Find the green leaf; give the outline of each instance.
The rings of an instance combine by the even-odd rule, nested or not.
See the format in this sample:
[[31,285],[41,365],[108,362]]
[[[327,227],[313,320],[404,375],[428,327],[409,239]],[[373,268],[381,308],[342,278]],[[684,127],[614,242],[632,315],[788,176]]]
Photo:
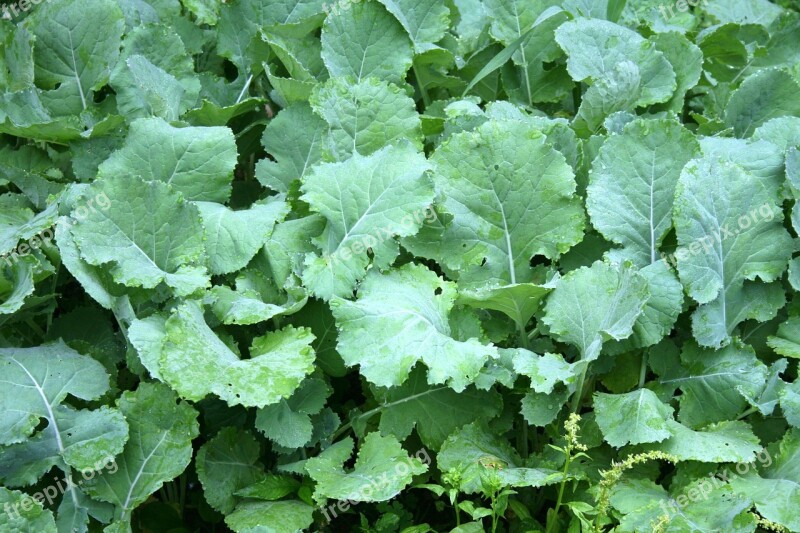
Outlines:
[[655,442],[660,442],[672,436],[668,428],[668,424],[672,419],[673,409],[662,402],[651,390],[642,388],[636,391],[624,394],[614,394],[594,393],[594,404],[596,419],[606,441],[617,449],[627,444],[637,444]]
[[470,387],[459,394],[444,386],[432,387],[427,384],[424,371],[417,367],[411,374],[409,378],[402,386],[389,389],[384,396],[385,405],[381,407],[380,430],[384,436],[392,435],[400,439],[407,438],[415,428],[424,446],[437,451],[450,434],[463,426],[476,420],[490,420],[498,415],[502,407],[501,395],[494,391],[483,391]]
[[[590,267],[583,267],[573,271],[564,276],[548,299],[543,320],[557,339],[577,347],[583,359],[589,361],[596,359],[599,355],[604,342],[609,339],[621,340],[632,334],[634,325],[649,297],[646,280],[629,265],[613,267],[601,262],[596,262]],[[593,294],[591,301],[585,298],[585,294]]]
[[800,316],[789,317],[789,319],[779,326],[775,335],[768,337],[767,342],[770,347],[777,353],[782,356],[800,359]]
[[258,461],[260,454],[260,446],[254,437],[248,432],[229,427],[222,430],[199,449],[196,459],[196,466],[198,477],[202,485],[206,501],[216,510],[227,515],[233,512],[239,499],[232,495],[239,490],[252,485],[264,479],[263,465]]
[[21,492],[10,490],[4,487],[0,487],[0,503],[5,511],[0,514],[0,527],[3,531],[18,532],[57,533],[56,524],[51,511],[44,509],[42,503]]
[[626,125],[622,134],[611,136],[604,144],[592,164],[586,204],[593,226],[608,240],[620,244],[624,248],[611,250],[611,258],[616,261],[629,260],[641,268],[659,260],[659,246],[672,225],[672,212],[675,191],[681,171],[688,162],[699,154],[699,145],[690,132],[675,120],[646,120],[638,119]]
[[267,126],[262,137],[262,144],[274,160],[266,159],[259,161],[256,167],[256,176],[263,185],[281,193],[287,193],[296,180],[302,180],[322,158],[322,140],[324,136],[325,122],[316,115],[306,103],[296,103],[280,112]]
[[322,256],[307,255],[302,279],[313,294],[326,300],[336,296],[350,296],[358,281],[363,278],[371,259],[374,266],[385,268],[391,265],[400,251],[395,237],[407,237],[417,232],[434,197],[433,189],[426,175],[429,165],[424,156],[405,143],[395,147],[388,147],[364,158],[357,154],[342,163],[328,163],[317,166],[305,180],[302,199],[327,220],[326,229],[316,242],[322,251]]
[[215,394],[232,406],[239,405],[261,407],[278,402],[282,398],[288,398],[313,369],[314,353],[310,345],[314,337],[308,329],[289,326],[281,330],[253,339],[249,359],[241,359],[206,325],[201,307],[196,302],[188,301],[176,309],[165,325],[165,335],[160,362],[160,373],[163,379],[186,399],[198,401],[210,394]]
[[538,309],[542,301],[552,291],[552,285],[537,285],[533,283],[516,283],[518,284],[495,287],[489,286],[479,286],[472,288],[466,288],[459,290],[458,303],[470,306],[479,309],[490,309],[504,313],[523,328]]
[[642,81],[638,68],[632,61],[621,61],[608,74],[589,87],[582,99],[580,107],[573,123],[573,128],[584,137],[598,133],[605,120],[614,113],[623,112],[632,112],[636,106],[637,96],[640,92]]
[[784,11],[777,5],[766,0],[705,0],[701,5],[702,10],[709,15],[719,23],[733,22],[743,24],[753,23],[768,26]]
[[207,285],[208,281],[204,267],[205,259],[201,221],[196,207],[186,201],[166,184],[159,181],[145,182],[138,178],[116,175],[95,181],[90,190],[96,197],[104,194],[113,208],[107,210],[91,209],[86,217],[77,217],[71,233],[80,250],[81,259],[93,266],[112,264],[108,268],[115,282],[132,287],[151,289],[163,283],[182,295],[187,295]]
[[[0,399],[3,415],[0,419],[2,434],[0,453],[0,478],[5,485],[18,486],[33,484],[55,465],[69,475],[70,467],[79,470],[95,470],[98,462],[104,462],[121,452],[128,437],[128,427],[118,410],[105,407],[95,410],[78,410],[64,403],[68,395],[86,401],[96,399],[109,390],[108,375],[100,363],[71,349],[61,342],[36,348],[0,348],[0,364],[3,368],[4,392]],[[42,418],[47,422],[47,426],[36,432]],[[74,497],[74,487],[69,492]]]
[[194,65],[187,53],[179,36],[172,29],[162,25],[149,25],[136,28],[126,36],[121,56],[111,75],[110,84],[116,92],[118,110],[130,120],[152,116],[158,116],[168,121],[173,121],[196,104],[201,88],[200,81],[194,71]]
[[272,201],[264,204],[255,204],[247,210],[234,211],[222,205],[210,202],[195,202],[201,217],[204,230],[205,244],[209,261],[210,273],[215,275],[232,273],[242,269],[249,263],[266,242],[271,234],[275,224],[285,218],[289,211],[289,205],[282,201]]
[[85,484],[88,493],[94,498],[114,504],[114,519],[117,524],[128,524],[132,510],[144,502],[166,482],[180,475],[189,464],[192,456],[192,440],[198,436],[197,412],[187,403],[177,401],[176,395],[168,388],[159,384],[141,383],[137,390],[124,392],[117,402],[118,407],[125,417],[130,428],[130,437],[121,456],[116,458],[117,469],[113,472],[109,470],[100,472]]
[[292,395],[288,400],[282,400],[276,404],[264,407],[258,410],[255,425],[258,430],[267,437],[281,446],[288,448],[300,448],[307,444],[312,439],[313,427],[311,416],[317,414],[322,410],[331,391],[324,381],[317,379],[308,379]]
[[674,31],[663,33],[657,33],[649,38],[655,45],[656,49],[664,55],[670,63],[675,71],[677,88],[673,96],[669,101],[662,105],[666,108],[676,113],[680,113],[684,106],[686,93],[698,84],[703,72],[703,51],[683,35]]
[[55,89],[58,85],[62,94],[79,96],[77,112],[92,104],[92,92],[98,90],[108,81],[110,68],[118,59],[124,25],[123,16],[117,3],[112,0],[99,0],[91,4],[92,17],[86,16],[88,5],[84,0],[64,0],[57,2],[45,3],[36,10],[32,17],[26,20],[26,25],[36,41],[35,65],[36,84],[43,89]]
[[291,315],[303,308],[308,300],[308,296],[303,289],[287,287],[285,295],[272,285],[273,281],[266,274],[256,270],[245,270],[236,279],[236,287],[235,291],[226,286],[214,286],[205,301],[211,304],[214,315],[225,324],[250,325],[260,323],[282,315]]
[[795,382],[787,385],[780,390],[779,397],[780,405],[786,419],[789,424],[794,427],[800,427],[800,383],[796,379]]
[[349,4],[349,8],[334,16],[327,16],[322,31],[322,58],[332,77],[352,76],[356,82],[372,77],[395,83],[401,82],[412,63],[412,45],[406,32],[401,25],[379,2],[369,1]]
[[689,163],[683,171],[676,191],[675,224],[679,247],[675,255],[681,280],[688,294],[700,305],[692,315],[693,333],[699,344],[713,348],[727,344],[737,325],[746,319],[765,320],[771,318],[783,303],[783,290],[779,286],[753,282],[758,277],[764,282],[776,281],[786,268],[791,248],[791,238],[783,227],[777,203],[777,192],[768,184],[738,166],[720,161],[701,159]]
[[452,434],[445,442],[437,458],[437,465],[440,471],[445,472],[452,470],[460,473],[460,491],[469,494],[480,492],[487,476],[494,474],[502,487],[532,487],[537,488],[561,482],[562,473],[546,468],[532,468],[524,466],[518,455],[508,444],[479,423],[468,425]]
[[608,77],[614,67],[623,61],[631,61],[638,67],[641,83],[641,91],[636,102],[638,107],[666,101],[671,98],[676,88],[676,76],[670,64],[661,52],[657,50],[654,44],[633,31],[608,21],[580,18],[563,24],[556,30],[556,40],[568,56],[567,69],[574,80],[595,82]]
[[561,355],[549,353],[540,356],[527,350],[518,350],[513,360],[514,370],[523,375],[528,376],[531,380],[531,387],[535,392],[548,395],[552,394],[557,383],[570,384],[576,375],[575,367],[566,362]]
[[654,449],[677,457],[683,461],[694,461],[714,463],[724,462],[743,463],[748,463],[753,461],[756,455],[761,449],[758,438],[754,435],[749,425],[740,421],[728,421],[709,425],[701,431],[695,431],[677,422],[668,421],[667,426],[672,436],[660,443],[645,445],[645,449]]
[[181,0],[182,5],[194,15],[199,23],[211,25],[215,25],[217,22],[219,14],[220,4],[212,0]]
[[408,34],[414,46],[416,53],[421,53],[432,48],[434,44],[442,39],[450,26],[449,8],[444,4],[429,3],[424,0],[379,0],[386,8],[400,23]]
[[725,111],[725,123],[734,129],[737,136],[744,138],[751,136],[755,129],[771,119],[785,115],[800,116],[800,104],[793,96],[800,92],[800,85],[791,75],[784,71],[776,69],[767,69],[756,73],[746,78],[738,89],[731,96]]
[[267,502],[247,502],[238,506],[236,510],[225,519],[227,525],[236,533],[248,533],[256,531],[267,533],[297,533],[308,529],[313,523],[314,508],[306,503],[294,500]]
[[416,110],[414,101],[399,87],[373,78],[365,79],[355,83],[348,79],[334,78],[312,90],[310,103],[314,111],[325,120],[329,129],[323,143],[324,152],[337,161],[345,160],[355,153],[367,155],[406,138],[418,149],[422,149],[422,134],[419,114]]
[[126,178],[139,177],[147,181],[157,180],[169,184],[189,200],[225,203],[231,194],[231,182],[237,159],[237,152],[233,134],[227,127],[192,127],[176,128],[159,118],[135,120],[122,148],[114,152],[99,168],[99,175],[111,178]]
[[[432,385],[446,383],[458,393],[474,380],[486,361],[497,356],[496,348],[483,345],[475,338],[463,342],[454,339],[449,320],[456,296],[455,284],[445,281],[423,266],[409,264],[384,274],[372,270],[361,285],[355,302],[334,298],[330,303],[339,330],[338,351],[348,366],[360,365],[360,373],[373,384],[386,387],[398,386],[405,382],[415,364],[421,360],[428,368],[428,383]],[[418,350],[422,344],[426,350]]]
[[748,404],[746,398],[757,396],[764,387],[767,377],[767,367],[757,359],[753,348],[738,342],[733,343],[717,351],[701,348],[691,341],[685,345],[681,355],[681,367],[673,371],[662,379],[659,383],[679,388],[682,393],[679,397],[680,407],[678,420],[690,427],[697,428],[712,422],[721,422],[725,420],[735,420]]
[[609,343],[609,353],[618,353],[622,351],[647,347],[655,345],[671,332],[683,308],[683,288],[675,272],[671,271],[667,264],[662,260],[642,268],[639,273],[647,282],[647,288],[650,295],[641,314],[634,323],[632,335],[625,340]]
[[800,499],[799,487],[800,483],[800,472],[798,472],[798,453],[800,453],[800,434],[797,429],[790,429],[779,442],[769,447],[766,453],[770,459],[769,464],[763,464],[757,474],[751,471],[745,478],[733,478],[731,483],[736,490],[742,491],[752,499],[759,514],[765,518],[792,530],[800,529],[800,519],[796,512],[798,499]]
[[538,254],[553,259],[581,240],[583,225],[583,214],[575,194],[576,185],[573,172],[562,155],[553,148],[539,130],[522,121],[488,121],[472,132],[464,132],[454,135],[435,152],[432,160],[435,166],[434,181],[438,195],[444,199],[440,207],[453,217],[439,235],[421,234],[418,239],[406,239],[409,249],[416,254],[435,259],[453,271],[459,271],[459,280],[467,284],[511,285],[533,281],[533,271],[529,261]]
[[377,433],[371,433],[364,439],[352,472],[344,471],[343,464],[349,460],[353,450],[354,443],[349,437],[337,443],[305,463],[305,469],[316,483],[314,498],[321,503],[325,498],[360,502],[378,502],[388,500],[399,494],[401,490],[411,483],[413,476],[421,474],[429,469],[418,457],[409,457],[394,437],[384,437]]
[[516,69],[506,69],[503,73],[504,82],[511,100],[529,106],[534,102],[555,102],[566,96],[574,85],[565,68],[559,61],[564,55],[554,38],[554,31],[569,18],[567,12],[556,6],[556,2],[537,2],[533,4],[518,0],[495,0],[487,2],[487,7],[493,19],[491,29],[492,36],[507,47],[483,68],[480,74],[502,60],[501,64],[512,58]]

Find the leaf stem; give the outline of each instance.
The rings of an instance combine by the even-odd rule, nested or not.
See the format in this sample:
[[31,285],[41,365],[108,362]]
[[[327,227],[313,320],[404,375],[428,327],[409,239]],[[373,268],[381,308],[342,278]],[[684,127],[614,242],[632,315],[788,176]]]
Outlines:
[[576,389],[574,395],[572,399],[571,412],[577,414],[579,409],[583,393],[583,389],[585,382],[586,375],[588,368],[588,362],[582,370],[578,378],[576,385]]
[[642,356],[642,360],[641,364],[639,381],[638,388],[641,389],[644,387],[646,377],[648,361],[649,351],[645,351]]
[[247,79],[235,103],[236,104],[240,103],[249,87],[253,79],[253,75],[251,74],[250,74]]
[[417,63],[415,59],[412,64],[412,68],[423,100],[423,102],[426,108],[430,105],[430,98],[428,94],[423,81],[421,77],[417,68]]

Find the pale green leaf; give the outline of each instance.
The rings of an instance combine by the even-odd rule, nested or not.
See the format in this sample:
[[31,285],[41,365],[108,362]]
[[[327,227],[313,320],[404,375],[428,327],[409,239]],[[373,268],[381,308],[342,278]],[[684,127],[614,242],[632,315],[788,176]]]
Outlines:
[[672,213],[675,189],[683,166],[699,154],[699,146],[693,135],[675,120],[647,120],[639,119],[626,125],[622,134],[609,136],[592,163],[586,203],[593,226],[609,240],[623,246],[610,252],[614,261],[629,260],[641,268],[659,260],[659,246],[672,225]]
[[80,250],[81,259],[93,266],[112,264],[108,268],[115,281],[124,285],[152,289],[164,282],[179,294],[190,294],[208,283],[204,267],[205,259],[201,221],[196,207],[188,203],[165,183],[158,181],[145,182],[138,178],[115,175],[96,181],[89,190],[96,195],[104,195],[112,203],[109,210],[92,209],[87,216],[76,221],[71,233]]
[[326,498],[359,502],[378,502],[388,500],[399,494],[401,490],[411,483],[413,476],[421,474],[429,469],[418,457],[409,457],[395,437],[383,437],[378,433],[370,433],[364,440],[352,471],[344,471],[343,464],[349,460],[353,450],[353,441],[349,437],[335,444],[316,457],[309,459],[305,464],[305,469],[316,483],[314,496],[317,501],[322,501]]
[[186,402],[178,402],[175,394],[165,385],[142,383],[137,390],[124,392],[117,402],[118,407],[125,417],[130,428],[130,437],[121,456],[115,458],[117,469],[98,472],[91,480],[86,481],[84,485],[90,495],[96,499],[114,504],[114,519],[116,524],[121,526],[128,524],[133,510],[144,502],[166,482],[179,476],[189,464],[192,456],[192,441],[198,434],[197,412]]
[[626,394],[614,394],[594,393],[594,404],[596,420],[607,442],[617,448],[630,444],[660,442],[672,436],[668,428],[668,422],[672,420],[673,412],[672,408],[661,401],[654,392],[648,389],[643,388]]
[[344,161],[354,154],[368,155],[401,139],[407,139],[418,149],[422,149],[422,134],[419,114],[416,110],[414,101],[399,87],[373,78],[354,83],[349,79],[334,78],[323,84],[317,86],[311,94],[310,103],[313,109],[327,124],[327,135],[323,141],[324,152],[333,160]]
[[232,273],[244,268],[268,240],[275,224],[285,218],[289,211],[289,205],[280,200],[259,204],[255,204],[248,209],[235,211],[217,203],[207,202],[196,202],[202,221],[210,273],[215,275]]
[[129,178],[137,176],[147,181],[155,180],[167,183],[190,200],[225,202],[230,197],[233,173],[237,160],[237,150],[232,132],[226,127],[174,127],[160,118],[134,120],[122,148],[114,152],[99,168],[99,175],[114,178]]
[[[632,335],[634,325],[649,297],[647,281],[629,265],[612,266],[596,261],[591,267],[583,267],[573,271],[564,276],[548,299],[543,320],[557,339],[575,346],[580,350],[583,359],[590,361],[599,357],[603,342],[610,339],[620,340]],[[587,293],[594,296],[590,299],[586,298]]]
[[234,512],[226,517],[225,522],[235,533],[299,533],[308,529],[313,523],[314,508],[306,503],[298,500],[285,500],[272,502],[247,502],[238,506]]
[[524,121],[493,121],[482,124],[476,130],[455,134],[435,152],[432,160],[435,166],[434,179],[437,193],[444,199],[440,207],[453,217],[438,235],[421,235],[419,239],[406,239],[409,249],[418,255],[434,258],[451,270],[459,272],[459,281],[466,283],[490,281],[494,284],[507,285],[532,281],[531,258],[538,255],[553,259],[581,240],[583,230],[583,213],[575,193],[576,185],[573,171],[561,154],[548,144],[545,135]]
[[348,3],[348,8],[333,16],[329,15],[325,21],[322,32],[322,58],[332,77],[351,76],[357,81],[372,77],[395,83],[402,81],[412,62],[412,45],[407,33],[395,17],[391,14],[378,1],[364,1],[357,3]]
[[563,24],[556,30],[556,40],[568,55],[567,69],[574,80],[595,82],[608,76],[615,66],[623,61],[631,61],[637,65],[641,80],[641,91],[636,103],[641,106],[662,102],[671,98],[676,88],[676,76],[669,62],[656,48],[654,44],[632,30],[604,20],[580,18]]
[[197,402],[209,394],[215,394],[230,405],[263,406],[278,402],[282,398],[289,397],[313,368],[314,353],[310,345],[314,338],[308,329],[289,326],[253,340],[249,359],[241,359],[206,325],[201,307],[195,302],[188,301],[176,309],[165,325],[165,335],[160,364],[160,373],[163,379],[184,397]]
[[[711,159],[701,159],[689,163],[682,173],[676,192],[674,217],[679,248],[675,255],[681,280],[689,296],[702,305],[692,314],[693,334],[701,345],[715,347],[727,344],[737,325],[749,317],[761,321],[771,318],[783,303],[783,291],[779,286],[753,282],[757,277],[766,282],[773,282],[785,271],[791,248],[791,238],[782,225],[781,215],[777,205],[777,190],[736,165]],[[767,216],[761,214],[760,208],[765,208]]]
[[360,372],[369,382],[385,387],[402,385],[414,365],[421,360],[428,368],[428,384],[446,383],[457,391],[461,391],[474,380],[488,359],[497,357],[497,348],[483,345],[475,338],[465,342],[454,340],[449,320],[456,296],[455,284],[445,281],[423,266],[409,264],[384,274],[372,270],[359,288],[357,301],[353,302],[337,298],[331,299],[331,307],[339,330],[338,351],[348,366],[360,365]]
[[342,163],[327,163],[317,166],[305,180],[302,199],[327,220],[326,231],[316,240],[322,251],[321,256],[307,255],[303,281],[313,294],[326,300],[335,296],[350,296],[359,280],[363,278],[370,261],[380,268],[387,268],[400,252],[395,237],[407,237],[416,233],[434,197],[434,192],[426,173],[430,166],[424,157],[407,144],[385,148],[369,156],[363,157],[357,154]]
[[239,500],[233,494],[240,489],[250,486],[264,479],[263,465],[258,461],[260,454],[260,445],[249,432],[228,427],[223,429],[198,450],[196,460],[196,466],[198,478],[202,484],[205,498],[209,505],[223,514],[231,514]]

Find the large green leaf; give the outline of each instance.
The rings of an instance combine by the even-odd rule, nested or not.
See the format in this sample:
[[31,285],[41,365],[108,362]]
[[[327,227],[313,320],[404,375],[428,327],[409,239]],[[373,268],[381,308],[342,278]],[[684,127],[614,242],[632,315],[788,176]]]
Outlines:
[[212,507],[223,514],[230,514],[234,509],[238,500],[233,494],[239,490],[252,485],[265,478],[262,465],[258,462],[260,447],[255,438],[248,432],[229,427],[219,432],[216,436],[201,447],[197,454],[196,465],[199,480],[203,486],[205,498]]
[[201,222],[197,208],[186,201],[168,185],[159,181],[144,182],[139,177],[116,175],[97,180],[90,189],[96,196],[105,195],[112,208],[105,210],[93,209],[83,218],[76,209],[72,235],[80,250],[81,259],[93,266],[107,265],[114,281],[128,286],[152,289],[163,283],[183,295],[189,294],[207,285],[208,281],[205,269],[205,252]]
[[328,127],[328,131],[323,143],[324,152],[333,160],[343,161],[355,153],[367,155],[402,139],[407,139],[418,148],[422,148],[422,134],[419,115],[416,110],[414,101],[400,88],[386,82],[371,78],[355,83],[348,79],[333,78],[322,85],[318,85],[311,94],[310,103],[315,112],[324,119]]
[[358,281],[362,279],[370,262],[380,268],[387,268],[398,255],[400,249],[394,237],[407,237],[417,232],[427,214],[427,209],[434,199],[434,192],[426,173],[430,166],[424,156],[405,143],[395,147],[387,147],[369,156],[363,157],[357,154],[345,162],[320,164],[305,180],[302,199],[327,220],[326,229],[316,242],[322,251],[321,256],[307,255],[303,281],[316,296],[326,299],[336,296],[350,296]]
[[407,33],[395,17],[391,14],[378,2],[369,1],[349,4],[347,9],[334,16],[327,16],[322,32],[322,57],[331,76],[350,76],[358,82],[369,77],[374,77],[396,83],[402,81],[412,62],[412,45]]
[[614,67],[623,61],[631,61],[637,66],[641,80],[640,92],[636,101],[637,105],[642,106],[665,101],[671,98],[677,86],[675,73],[664,55],[656,49],[655,45],[634,31],[608,21],[593,19],[579,18],[562,24],[556,31],[556,41],[568,54],[567,69],[574,80],[594,82],[608,78]]
[[310,345],[314,337],[308,329],[289,326],[281,330],[253,339],[249,359],[241,359],[205,322],[202,309],[196,302],[188,301],[176,309],[165,325],[165,335],[161,352],[159,370],[161,377],[185,398],[198,401],[210,394],[215,394],[230,405],[263,406],[275,403],[290,396],[303,380],[313,369],[314,353]]
[[654,392],[644,388],[625,394],[612,394],[596,393],[594,397],[594,404],[596,420],[607,442],[616,448],[629,444],[636,444],[662,441],[672,436],[668,428],[668,421],[672,420],[672,408],[660,401]]
[[755,397],[763,388],[767,378],[767,367],[757,359],[753,349],[736,341],[718,351],[701,348],[692,342],[685,344],[681,356],[681,366],[660,380],[660,383],[681,389],[679,420],[690,427],[697,428],[709,423],[735,419],[743,411],[747,404],[746,397]]
[[[58,92],[64,97],[79,96],[78,109],[86,109],[92,102],[92,93],[107,83],[111,68],[118,59],[124,24],[123,15],[117,3],[112,0],[100,0],[90,3],[85,0],[62,0],[43,4],[26,23],[36,42],[35,65],[36,82],[41,88],[54,89],[59,86]],[[87,10],[91,10],[92,16],[87,16]]]
[[800,518],[796,512],[800,497],[800,476],[798,456],[800,452],[800,434],[797,429],[790,429],[779,442],[770,446],[767,451],[771,464],[764,464],[757,472],[750,471],[746,477],[733,479],[731,483],[737,490],[742,491],[752,498],[760,515],[791,530],[800,529]]
[[[646,280],[629,265],[612,266],[596,261],[591,267],[583,267],[567,274],[559,283],[547,301],[543,320],[557,339],[577,347],[583,359],[589,361],[597,358],[605,341],[610,339],[621,340],[631,335],[635,321],[642,312],[649,295]],[[585,297],[589,294],[593,295],[589,300]]]
[[406,265],[384,274],[372,270],[361,285],[355,302],[337,298],[331,299],[331,307],[339,329],[338,350],[347,365],[360,365],[360,372],[369,381],[379,386],[397,386],[406,381],[412,368],[420,359],[428,368],[428,383],[432,385],[446,383],[459,393],[475,379],[486,361],[497,356],[497,348],[483,345],[475,338],[465,342],[454,340],[449,318],[456,296],[455,284],[445,281],[423,266]]
[[114,152],[99,168],[99,175],[116,178],[137,176],[147,181],[157,180],[167,183],[190,200],[224,202],[230,197],[233,172],[237,159],[237,151],[232,131],[223,127],[174,127],[160,118],[134,120],[122,148]]
[[203,223],[205,242],[211,274],[225,274],[235,272],[245,267],[254,257],[267,241],[273,230],[274,225],[287,215],[290,207],[284,202],[279,200],[261,204],[256,204],[245,210],[234,211],[222,205],[210,202],[195,202]]
[[128,524],[133,510],[146,500],[166,482],[180,475],[189,464],[192,456],[192,440],[198,435],[197,412],[187,402],[178,402],[175,393],[163,385],[141,383],[136,391],[126,391],[116,403],[130,426],[130,437],[121,456],[116,458],[117,470],[102,471],[84,484],[90,496],[114,504],[114,520],[122,524]]
[[622,250],[614,249],[611,255],[615,260],[629,260],[642,267],[659,260],[659,246],[672,225],[672,213],[675,189],[682,169],[687,162],[699,154],[699,146],[692,134],[675,120],[636,120],[625,126],[622,134],[611,136],[604,144],[593,162],[587,194],[587,209],[595,228],[609,240],[623,246]]
[[360,502],[377,502],[389,500],[395,496],[412,481],[413,476],[427,472],[428,466],[416,457],[409,457],[395,437],[383,437],[376,433],[371,433],[364,439],[352,472],[344,470],[343,464],[349,461],[353,450],[353,441],[349,437],[339,442],[305,463],[305,469],[316,483],[314,496],[317,501],[322,501],[327,498]]
[[[675,255],[681,280],[688,294],[700,305],[692,316],[693,333],[700,345],[714,347],[727,344],[737,325],[747,319],[767,320],[783,305],[783,289],[778,285],[768,283],[776,280],[786,269],[791,248],[791,238],[782,225],[782,217],[777,205],[777,190],[736,165],[710,159],[701,159],[688,164],[682,173],[676,193],[675,222],[679,248]],[[757,277],[764,282],[755,282]]]
[[559,152],[554,149],[540,131],[523,121],[488,121],[475,130],[454,135],[436,151],[432,159],[435,166],[434,179],[437,193],[444,199],[440,207],[453,217],[439,234],[431,235],[432,229],[420,234],[419,239],[407,239],[410,249],[417,254],[434,258],[458,274],[460,280],[466,283],[504,285],[530,282],[534,279],[530,261],[537,254],[553,259],[581,240],[583,226],[583,214],[575,193],[576,185],[573,171]]
[[[115,409],[104,407],[95,410],[77,409],[64,403],[68,396],[85,401],[96,399],[109,390],[108,375],[100,363],[75,351],[61,342],[36,348],[0,348],[0,363],[3,369],[4,389],[0,399],[3,414],[0,418],[3,446],[0,450],[0,480],[8,486],[22,486],[34,483],[55,465],[70,476],[70,469],[94,471],[121,451],[128,437],[128,427],[122,415]],[[77,499],[75,487],[70,487],[69,497]],[[48,424],[37,432],[41,420],[45,420]]]

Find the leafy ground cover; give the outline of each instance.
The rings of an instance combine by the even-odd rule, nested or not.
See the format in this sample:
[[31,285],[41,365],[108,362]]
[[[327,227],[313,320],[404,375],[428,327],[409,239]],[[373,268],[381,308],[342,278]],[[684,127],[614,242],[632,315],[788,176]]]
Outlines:
[[489,0],[27,0],[5,5],[0,35],[0,532],[188,532],[291,533],[296,531],[433,532],[719,532],[800,531],[800,298],[800,203],[800,15],[796,2],[737,1]]

